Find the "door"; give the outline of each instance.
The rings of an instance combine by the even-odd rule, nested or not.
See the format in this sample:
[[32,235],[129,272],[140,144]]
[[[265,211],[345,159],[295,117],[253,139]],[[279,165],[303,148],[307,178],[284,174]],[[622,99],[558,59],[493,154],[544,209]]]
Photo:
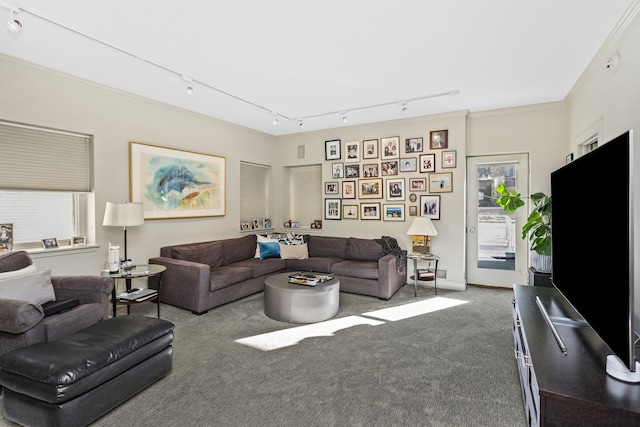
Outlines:
[[[526,285],[529,253],[527,240],[521,238],[521,231],[529,212],[528,202],[529,170],[528,154],[524,153],[516,154],[467,157],[467,283],[472,284],[508,287],[515,283]],[[523,197],[526,204],[514,213],[506,213],[496,202],[499,195],[494,191],[499,184],[504,184],[507,188],[517,190]]]

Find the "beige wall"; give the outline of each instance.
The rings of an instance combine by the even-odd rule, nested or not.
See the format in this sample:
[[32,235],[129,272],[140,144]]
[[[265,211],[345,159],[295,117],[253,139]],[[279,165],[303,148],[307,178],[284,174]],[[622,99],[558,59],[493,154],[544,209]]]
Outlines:
[[[531,191],[549,191],[549,173],[564,163],[565,155],[574,150],[576,137],[601,119],[603,126],[603,140],[607,140],[629,128],[640,129],[640,117],[635,110],[640,90],[637,77],[640,73],[640,24],[633,13],[633,18],[603,48],[565,102],[561,102],[469,114],[463,112],[385,122],[362,126],[345,126],[325,131],[304,133],[276,138],[223,122],[115,91],[5,57],[0,56],[0,119],[93,134],[95,138],[96,237],[99,248],[66,255],[49,254],[36,260],[40,268],[52,268],[54,274],[94,273],[103,267],[107,242],[122,240],[122,230],[101,227],[105,201],[128,200],[128,142],[135,141],[224,156],[227,160],[227,211],[225,217],[147,221],[144,226],[129,229],[129,251],[135,259],[144,260],[158,254],[158,247],[167,244],[237,236],[239,223],[239,162],[246,161],[273,165],[275,198],[272,208],[274,225],[282,224],[286,189],[282,179],[282,169],[288,166],[323,163],[323,180],[330,180],[329,162],[324,161],[324,141],[331,139],[346,141],[396,136],[401,139],[422,136],[427,144],[429,130],[449,129],[450,148],[457,151],[458,163],[453,176],[453,193],[442,194],[442,219],[436,222],[439,234],[434,240],[433,250],[442,257],[441,265],[454,287],[465,282],[465,157],[512,152],[528,152],[531,156]],[[411,218],[404,222],[372,221],[324,221],[323,234],[374,238],[384,235],[394,235],[405,249],[411,244],[406,234]],[[621,55],[620,68],[613,75],[602,68],[603,61],[616,50]],[[297,145],[305,145],[305,159],[297,159]],[[421,176],[417,174],[400,174],[400,177]],[[441,162],[437,156],[437,171]]]
[[95,139],[96,242],[101,248],[72,255],[49,254],[36,260],[39,268],[51,268],[54,274],[92,274],[104,268],[107,242],[122,242],[123,229],[101,226],[106,201],[129,201],[129,177],[128,154],[129,140],[205,153],[226,157],[227,179],[226,216],[207,218],[145,221],[144,226],[128,228],[128,253],[138,260],[144,260],[157,255],[160,247],[169,244],[237,236],[239,227],[239,164],[241,160],[262,163],[272,163],[276,156],[276,140],[272,137],[223,122],[115,91],[0,56],[0,119],[93,134]]

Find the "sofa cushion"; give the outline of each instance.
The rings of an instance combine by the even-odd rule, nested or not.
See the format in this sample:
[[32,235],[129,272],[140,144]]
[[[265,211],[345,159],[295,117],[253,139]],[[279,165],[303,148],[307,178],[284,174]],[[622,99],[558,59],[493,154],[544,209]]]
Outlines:
[[279,243],[275,242],[257,242],[260,250],[260,259],[262,260],[270,258],[280,258],[280,247]]
[[345,252],[348,241],[348,238],[333,237],[329,237],[310,235],[308,242],[309,257],[316,257],[335,258],[344,259]]
[[222,240],[224,257],[225,260],[224,265],[228,265],[236,262],[254,257],[256,249],[256,237],[254,234],[241,237]]
[[286,262],[287,266],[287,270],[292,271],[304,271],[327,272],[331,272],[332,265],[343,260],[337,258],[323,257],[311,257],[304,259],[287,259]]
[[253,278],[253,271],[250,267],[232,266],[222,266],[210,272],[210,291],[214,291]]
[[177,246],[172,249],[172,257],[179,260],[190,261],[209,265],[212,270],[224,264],[223,247],[222,242],[218,241],[213,241],[211,242],[207,242],[188,245],[183,245]]
[[338,276],[342,276],[366,279],[378,279],[378,261],[360,261],[346,260],[335,263],[331,266],[331,272]]
[[0,298],[11,299],[36,302],[41,305],[45,303],[56,299],[53,286],[51,282],[51,274],[49,270],[2,279],[0,279]]
[[8,278],[36,272],[37,270],[36,266],[33,264],[18,270],[9,271],[0,273],[0,279]]
[[286,262],[280,258],[271,258],[262,260],[253,258],[241,261],[240,261],[231,265],[230,267],[243,267],[250,268],[253,273],[253,278],[275,273],[286,269]]
[[260,243],[277,243],[281,240],[277,237],[270,236],[266,237],[261,235],[256,235],[257,244],[256,245],[256,249],[255,253],[254,258],[260,258]]
[[348,239],[348,243],[345,251],[345,255],[344,259],[348,260],[365,261],[377,261],[385,255],[382,245],[370,239],[352,238],[354,237]]
[[283,259],[305,259],[309,257],[308,250],[308,245],[305,243],[301,244],[297,244],[293,245],[289,244],[280,244],[280,257]]
[[0,273],[23,269],[33,264],[32,260],[29,254],[25,251],[8,251],[0,254]]

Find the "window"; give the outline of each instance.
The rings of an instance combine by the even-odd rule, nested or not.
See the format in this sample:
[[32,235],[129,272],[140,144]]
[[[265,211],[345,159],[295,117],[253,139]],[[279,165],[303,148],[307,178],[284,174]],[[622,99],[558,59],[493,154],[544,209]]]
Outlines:
[[293,167],[288,168],[289,186],[289,217],[284,219],[291,219],[297,222],[302,226],[309,226],[315,220],[321,220],[323,217],[323,198],[322,169],[322,165],[309,165],[305,166]]
[[241,162],[240,167],[240,210],[241,220],[246,220],[251,222],[255,219],[259,221],[260,229],[262,226],[262,220],[265,218],[270,218],[270,194],[271,166],[255,164],[246,162]]
[[93,223],[87,216],[92,184],[92,176],[91,149],[92,137],[88,135],[54,130],[21,124],[0,121],[0,153],[2,153],[2,166],[0,170],[0,224],[12,224],[12,231],[14,248],[26,249],[41,246],[41,239],[56,237],[61,245],[67,244],[66,240],[74,236],[87,236],[90,242],[94,240],[94,236],[88,236],[89,223]]

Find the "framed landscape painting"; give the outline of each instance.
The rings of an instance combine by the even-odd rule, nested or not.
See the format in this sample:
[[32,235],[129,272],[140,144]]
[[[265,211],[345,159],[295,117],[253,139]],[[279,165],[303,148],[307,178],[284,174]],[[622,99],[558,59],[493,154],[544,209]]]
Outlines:
[[144,219],[157,219],[220,216],[226,215],[226,158],[224,157],[134,142],[130,142],[130,201],[143,203]]

